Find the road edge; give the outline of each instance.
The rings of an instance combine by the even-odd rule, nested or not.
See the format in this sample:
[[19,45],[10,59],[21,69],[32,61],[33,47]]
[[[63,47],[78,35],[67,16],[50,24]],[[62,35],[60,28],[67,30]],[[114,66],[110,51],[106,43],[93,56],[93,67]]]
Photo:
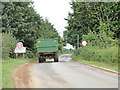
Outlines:
[[72,59],[73,62],[81,64],[95,68],[108,72],[120,75],[120,72],[119,72],[109,69],[101,67],[95,65],[87,64],[79,62],[76,61]]

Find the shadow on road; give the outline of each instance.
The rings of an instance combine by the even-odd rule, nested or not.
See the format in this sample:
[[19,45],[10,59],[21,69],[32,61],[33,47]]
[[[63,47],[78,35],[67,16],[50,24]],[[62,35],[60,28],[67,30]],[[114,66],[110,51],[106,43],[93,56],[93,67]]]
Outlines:
[[56,63],[53,61],[45,61],[47,62],[42,62],[45,63]]

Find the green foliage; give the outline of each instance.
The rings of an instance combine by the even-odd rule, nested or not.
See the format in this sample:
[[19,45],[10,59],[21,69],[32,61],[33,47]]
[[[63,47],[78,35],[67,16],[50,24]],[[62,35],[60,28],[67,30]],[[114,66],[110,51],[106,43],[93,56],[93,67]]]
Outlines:
[[32,51],[28,49],[27,50],[25,55],[27,56],[25,57],[32,58],[35,56],[35,53],[32,52],[34,51]]
[[93,31],[97,33],[101,32],[105,32],[108,37],[115,38],[113,39],[119,38],[119,34],[120,32],[118,26],[119,28],[118,18],[120,10],[120,2],[71,2],[73,3],[69,3],[71,4],[71,8],[73,11],[74,12],[67,14],[69,15],[67,19],[64,20],[67,20],[68,24],[69,25],[65,28],[68,30],[64,31],[64,37],[67,42],[74,46],[77,46],[77,36],[78,34],[80,38],[79,39],[80,43],[82,40],[82,36],[87,34],[91,31]]
[[2,58],[5,59],[9,57],[14,57],[14,50],[18,41],[17,39],[16,41],[16,39],[13,35],[4,33],[2,35]]
[[118,19],[120,10],[120,2],[72,2],[71,5],[73,12],[68,14],[69,15],[67,19],[68,25],[66,28],[68,30],[64,31],[64,37],[66,41],[67,42],[74,46],[77,46],[77,35],[79,35],[79,41],[85,40],[88,42],[87,46],[83,47],[82,46],[80,42],[80,48],[76,50],[74,54],[79,56],[79,55],[83,57],[83,58],[87,60],[91,60],[101,62],[113,63],[117,63],[117,59],[118,55],[117,50],[118,40],[120,36],[119,35],[120,31],[119,28],[120,24]]
[[58,47],[60,51],[62,51],[62,47],[66,45],[65,40],[62,38],[60,38],[59,43],[59,47]]
[[34,11],[33,4],[34,3],[28,2],[3,2],[2,5],[2,11],[3,9],[2,16],[2,24],[3,22],[2,27],[3,27],[2,30],[3,33],[9,33],[16,37],[19,41],[23,42],[24,46],[27,47],[28,51],[27,55],[29,56],[31,52],[31,54],[32,56],[32,53],[36,53],[35,42],[36,44],[36,39],[43,38],[59,38],[60,40],[60,37],[57,31],[54,27],[47,19],[43,20],[41,16],[38,14],[37,13],[35,9]]
[[112,46],[118,45],[117,40],[113,40],[112,38],[107,36],[106,33],[101,31],[101,32],[97,34],[96,32],[91,32],[86,35],[84,35],[82,36],[82,40],[86,40],[87,41],[89,46],[91,47],[96,46],[100,48],[106,48]]
[[94,61],[103,62],[111,64],[117,64],[118,62],[118,47],[116,46],[102,49],[97,47],[91,47],[87,46],[85,47],[79,48],[76,52],[75,50],[75,55],[79,55],[85,59],[86,60],[90,61]]
[[113,40],[112,38],[107,36],[105,32],[101,32],[97,34],[96,32],[92,32],[88,33],[88,35],[83,35],[83,40],[86,40],[88,44],[86,45],[88,46],[82,47],[81,47],[75,51],[75,55],[81,55],[84,59],[93,61],[104,62],[114,64],[115,62],[115,65],[118,61],[118,42],[117,40]]

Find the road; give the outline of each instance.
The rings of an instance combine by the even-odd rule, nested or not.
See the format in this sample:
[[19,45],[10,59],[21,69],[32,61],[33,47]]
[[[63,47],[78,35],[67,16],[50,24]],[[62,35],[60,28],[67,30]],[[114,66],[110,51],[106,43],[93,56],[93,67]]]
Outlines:
[[53,62],[53,60],[48,61],[44,63],[37,63],[32,66],[29,70],[32,77],[31,78],[31,82],[30,84],[32,88],[118,88],[118,76],[110,73],[105,72],[95,68],[89,67],[88,67],[85,65],[78,63],[72,61],[71,59],[71,55],[69,54],[64,54],[59,57],[59,61],[61,62]]

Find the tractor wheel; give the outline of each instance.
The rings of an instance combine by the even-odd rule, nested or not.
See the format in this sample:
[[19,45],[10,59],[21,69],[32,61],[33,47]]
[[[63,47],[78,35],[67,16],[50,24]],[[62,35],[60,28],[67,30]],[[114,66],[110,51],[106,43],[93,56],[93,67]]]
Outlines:
[[44,62],[46,62],[46,58],[44,58]]
[[44,59],[42,55],[41,57],[39,54],[39,63],[42,63]]
[[58,62],[58,54],[55,54],[54,58],[54,62]]

